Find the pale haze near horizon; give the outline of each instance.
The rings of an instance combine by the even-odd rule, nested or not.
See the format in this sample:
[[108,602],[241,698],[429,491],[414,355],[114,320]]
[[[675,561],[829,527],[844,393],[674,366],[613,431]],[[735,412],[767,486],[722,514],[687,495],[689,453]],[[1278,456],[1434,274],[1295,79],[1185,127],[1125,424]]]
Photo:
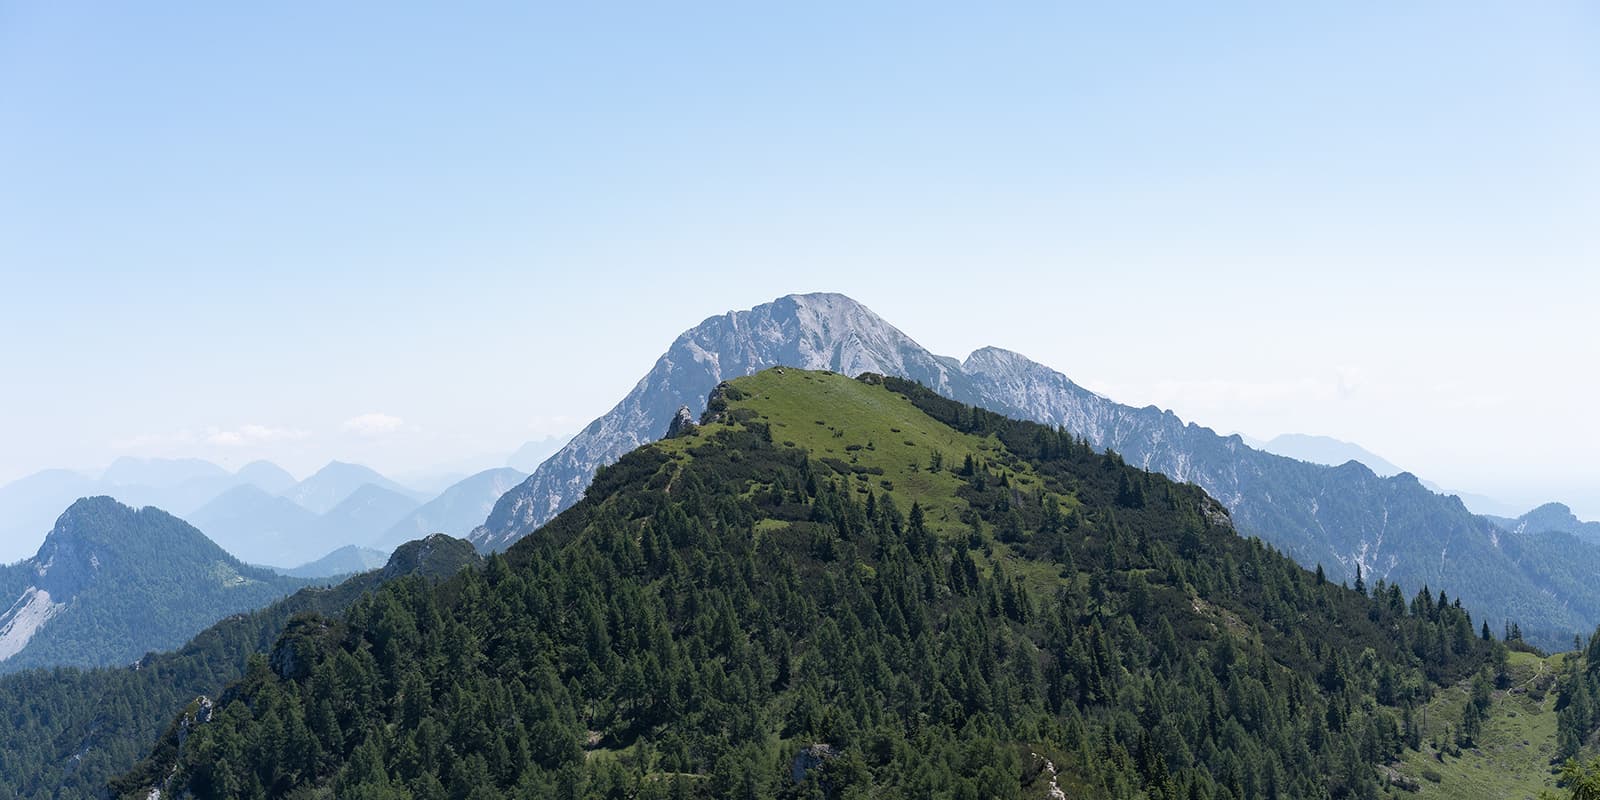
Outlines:
[[526,440],[576,431],[624,395],[677,335],[707,317],[800,291],[843,291],[933,350],[958,357],[987,344],[1017,350],[1122,403],[1160,406],[1220,432],[1323,434],[1355,442],[1439,485],[1526,505],[1557,499],[1600,519],[1599,341],[1593,317],[1600,280],[1600,11],[1581,3],[1514,7],[1450,3],[1312,11],[1261,5],[1223,13],[1180,6],[1116,12],[1023,8],[1005,17],[910,9],[714,7],[402,13],[386,5],[237,11],[206,7],[0,8],[0,471],[0,483],[49,467],[97,469],[119,456],[203,457],[231,467],[267,457],[303,477],[335,457],[400,475],[450,470],[508,454]]

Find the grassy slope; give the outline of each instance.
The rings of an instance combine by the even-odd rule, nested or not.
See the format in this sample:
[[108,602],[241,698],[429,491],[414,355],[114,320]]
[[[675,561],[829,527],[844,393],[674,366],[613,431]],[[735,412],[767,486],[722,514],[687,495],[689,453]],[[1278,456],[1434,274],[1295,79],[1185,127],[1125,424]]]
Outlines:
[[[1542,658],[1527,653],[1513,652],[1510,657],[1511,688],[1494,692],[1489,714],[1476,747],[1458,751],[1449,744],[1454,727],[1458,725],[1471,688],[1465,684],[1438,693],[1428,705],[1421,752],[1408,751],[1397,772],[1420,783],[1421,789],[1418,793],[1395,792],[1400,796],[1431,800],[1492,800],[1539,797],[1540,791],[1557,789],[1550,759],[1556,748],[1556,719],[1554,681],[1561,669],[1565,653]],[[1445,745],[1442,756],[1433,746],[1435,741]]]
[[[857,490],[891,494],[903,513],[915,501],[923,506],[929,529],[943,536],[965,536],[970,529],[959,517],[966,504],[955,492],[964,482],[953,474],[967,456],[996,459],[1003,448],[993,437],[982,438],[957,432],[926,415],[903,396],[889,391],[862,391],[857,381],[839,374],[785,369],[767,371],[740,379],[733,384],[747,396],[731,402],[730,409],[748,409],[760,414],[760,421],[771,425],[772,441],[804,447],[820,458],[835,458],[854,467],[881,470],[882,474],[856,474]],[[658,443],[668,452],[679,452],[699,444],[693,436]],[[1035,486],[1038,480],[1024,463],[1011,467],[1022,487]],[[942,453],[943,467],[936,473],[929,468],[934,452]],[[819,407],[828,409],[820,417],[815,410]]]
[[[997,439],[961,433],[928,416],[903,395],[888,391],[863,391],[859,382],[839,373],[776,369],[737,379],[733,385],[748,395],[730,403],[730,409],[748,409],[758,413],[761,421],[770,424],[773,442],[801,446],[820,458],[836,458],[858,468],[882,470],[882,474],[856,474],[857,491],[891,495],[902,512],[908,511],[914,501],[923,507],[928,529],[943,538],[966,538],[971,529],[960,517],[967,504],[956,493],[964,481],[955,475],[966,457],[1004,462],[1018,488],[1031,491],[1040,481],[1025,462],[1012,460]],[[1031,587],[1050,597],[1062,578],[1050,564],[1018,557],[1009,547],[993,547],[972,553],[980,568],[990,568],[1001,562],[1011,574],[1021,574]],[[663,441],[669,451],[677,451],[695,444],[692,438]],[[1063,512],[1080,507],[1076,497],[1061,496]],[[936,452],[943,462],[936,472],[931,464]],[[819,407],[828,409],[819,417],[815,410]]]

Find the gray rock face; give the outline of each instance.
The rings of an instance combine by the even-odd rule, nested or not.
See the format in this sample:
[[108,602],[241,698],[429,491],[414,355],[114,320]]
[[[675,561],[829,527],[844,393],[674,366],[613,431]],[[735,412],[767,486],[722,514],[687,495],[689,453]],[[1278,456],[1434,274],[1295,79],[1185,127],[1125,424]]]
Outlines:
[[680,406],[668,426],[666,438],[676,438],[692,431],[696,426],[693,415],[687,406]]
[[1383,478],[1356,461],[1330,468],[1252,449],[1238,436],[1223,436],[1157,408],[1124,406],[1080,387],[1064,375],[1010,351],[983,347],[961,362],[929,352],[864,307],[839,294],[793,295],[749,310],[714,317],[680,336],[625,399],[499,500],[485,524],[469,536],[480,550],[501,550],[577,501],[597,469],[639,445],[662,438],[679,407],[703,411],[708,393],[718,382],[776,366],[826,369],[850,375],[871,372],[913,379],[951,398],[1016,417],[1062,427],[1099,449],[1114,449],[1129,463],[1199,485],[1226,506],[1241,533],[1258,536],[1309,566],[1321,563],[1332,580],[1353,580],[1358,567],[1370,584],[1384,578],[1414,592],[1424,586],[1447,589],[1492,622],[1520,619],[1525,632],[1538,628],[1553,644],[1600,621],[1600,591],[1573,577],[1591,565],[1600,572],[1600,547],[1574,551],[1557,542],[1504,531],[1468,511],[1457,498],[1434,494],[1409,473]]
[[803,782],[812,771],[824,765],[827,761],[837,757],[837,750],[828,744],[820,743],[800,749],[791,761],[791,780],[795,783]]

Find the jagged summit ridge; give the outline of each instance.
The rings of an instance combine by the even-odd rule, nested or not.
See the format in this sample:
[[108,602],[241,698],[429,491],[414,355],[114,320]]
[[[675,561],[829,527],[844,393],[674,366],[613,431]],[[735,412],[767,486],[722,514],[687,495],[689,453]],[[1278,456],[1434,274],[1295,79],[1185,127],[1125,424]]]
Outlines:
[[483,549],[501,549],[579,500],[595,470],[643,444],[662,438],[679,407],[688,407],[695,418],[703,411],[710,390],[725,379],[748,375],[776,365],[853,374],[876,372],[907,377],[949,394],[963,378],[958,368],[927,351],[898,329],[861,304],[839,293],[792,294],[753,308],[711,317],[679,336],[626,397],[535,470],[525,482],[501,497],[485,524],[472,532],[471,540]]

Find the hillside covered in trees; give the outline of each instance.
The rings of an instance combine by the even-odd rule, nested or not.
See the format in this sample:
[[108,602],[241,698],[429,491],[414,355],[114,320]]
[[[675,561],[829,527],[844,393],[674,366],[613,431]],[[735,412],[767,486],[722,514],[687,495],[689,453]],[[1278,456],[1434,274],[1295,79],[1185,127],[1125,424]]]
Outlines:
[[360,599],[342,616],[301,614],[213,705],[195,705],[174,721],[151,757],[114,785],[125,796],[364,798],[623,797],[1041,797],[1256,798],[1374,797],[1385,790],[1381,766],[1420,744],[1415,710],[1441,687],[1492,674],[1505,649],[1443,591],[1339,585],[1234,531],[1224,509],[1200,490],[1130,466],[1061,431],[970,408],[898,379],[774,369],[718,387],[704,419],[599,471],[584,500],[502,554],[439,585],[397,580]]
[[150,652],[176,648],[225,615],[258,609],[314,582],[243,564],[185,521],[154,507],[134,509],[104,495],[76,500],[59,517],[35,557],[0,568],[0,668],[0,674],[36,667],[126,665]]
[[173,652],[146,655],[130,667],[32,669],[0,677],[0,800],[25,799],[84,800],[108,796],[108,781],[131,768],[150,752],[173,714],[200,695],[212,696],[242,676],[250,655],[268,651],[292,618],[305,613],[336,615],[384,582],[415,576],[421,579],[442,579],[479,559],[466,541],[437,535],[401,545],[384,568],[355,576],[332,588],[308,587],[261,610],[232,616],[216,623]]

